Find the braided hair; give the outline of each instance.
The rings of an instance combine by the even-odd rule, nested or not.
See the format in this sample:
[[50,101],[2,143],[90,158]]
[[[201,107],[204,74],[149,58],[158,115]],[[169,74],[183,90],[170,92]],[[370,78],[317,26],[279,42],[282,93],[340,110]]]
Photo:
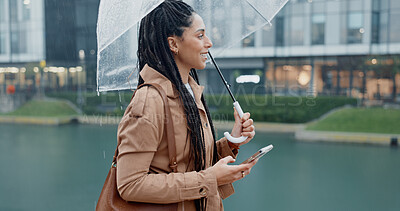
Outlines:
[[[190,160],[194,160],[194,170],[199,171],[204,170],[206,165],[206,154],[203,128],[201,122],[200,115],[196,104],[193,98],[183,83],[182,79],[170,48],[167,38],[174,35],[180,37],[182,36],[185,27],[191,27],[193,16],[195,12],[192,7],[179,0],[166,0],[141,20],[139,31],[138,49],[139,71],[147,64],[170,80],[174,87],[179,93],[179,97],[184,107],[190,139]],[[215,132],[209,110],[202,94],[201,100],[205,108],[208,120],[211,128],[214,141],[213,164],[217,163],[217,154]],[[204,198],[199,200],[195,200],[196,210],[204,210]],[[199,84],[198,76],[195,69],[191,69],[190,74]],[[145,83],[139,75],[138,85]]]

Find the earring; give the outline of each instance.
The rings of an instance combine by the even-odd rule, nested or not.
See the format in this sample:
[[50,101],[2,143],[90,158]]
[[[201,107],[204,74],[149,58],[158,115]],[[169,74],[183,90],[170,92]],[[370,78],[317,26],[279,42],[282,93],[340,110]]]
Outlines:
[[174,50],[174,54],[177,55],[179,54],[179,51],[178,48],[175,52]]

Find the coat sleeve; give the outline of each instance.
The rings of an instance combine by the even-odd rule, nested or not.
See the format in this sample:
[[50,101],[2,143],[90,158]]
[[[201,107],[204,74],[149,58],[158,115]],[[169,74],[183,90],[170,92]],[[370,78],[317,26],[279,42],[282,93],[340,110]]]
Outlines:
[[224,137],[219,140],[218,140],[216,144],[217,146],[217,151],[219,158],[219,159],[223,158],[227,156],[232,156],[235,160],[238,153],[238,152],[236,149],[235,152],[232,151],[228,144],[228,141],[226,137]]
[[[163,116],[163,107],[161,97],[148,97],[141,90],[136,95],[133,101],[136,111],[130,111],[126,112],[118,128],[118,138],[120,142],[119,149],[119,154],[117,160],[117,187],[120,194],[124,200],[141,202],[165,204],[197,199],[218,194],[218,188],[215,174],[211,168],[198,172],[173,173],[163,174],[150,174],[149,169],[155,153],[162,138],[163,124],[163,118],[155,118]],[[153,118],[146,114],[146,110],[155,112]],[[142,102],[144,96],[147,102]],[[142,116],[138,111],[143,111]]]
[[[224,137],[217,141],[216,146],[217,144],[217,151],[219,159],[221,159],[227,156],[232,156],[235,160],[238,153],[238,152],[236,149],[235,152],[232,151],[228,144],[228,140]],[[225,199],[230,196],[235,192],[232,184],[226,184],[224,185],[218,186],[218,190],[220,195],[222,199]]]

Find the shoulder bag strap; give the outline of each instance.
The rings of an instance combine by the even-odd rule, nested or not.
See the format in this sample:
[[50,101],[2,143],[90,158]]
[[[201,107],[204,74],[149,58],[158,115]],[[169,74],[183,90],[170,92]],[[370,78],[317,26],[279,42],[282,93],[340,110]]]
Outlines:
[[[173,172],[177,172],[176,150],[176,147],[174,133],[174,129],[172,117],[171,112],[169,106],[168,99],[166,94],[162,87],[158,84],[152,83],[144,83],[137,87],[137,88],[133,94],[132,99],[138,89],[144,86],[153,86],[158,91],[162,98],[164,103],[164,117],[165,115],[164,124],[164,131],[163,135],[166,139],[167,137],[168,144],[169,158],[170,168],[171,168]],[[112,165],[115,165],[117,161],[116,161],[118,154],[118,148],[120,143],[118,143],[113,159]]]

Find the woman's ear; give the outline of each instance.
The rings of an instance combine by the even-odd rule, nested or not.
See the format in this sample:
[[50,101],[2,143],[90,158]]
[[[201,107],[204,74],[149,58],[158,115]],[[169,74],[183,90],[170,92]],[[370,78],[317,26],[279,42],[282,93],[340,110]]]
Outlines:
[[173,53],[176,53],[178,50],[177,41],[176,37],[172,36],[171,36],[167,38],[170,49]]

